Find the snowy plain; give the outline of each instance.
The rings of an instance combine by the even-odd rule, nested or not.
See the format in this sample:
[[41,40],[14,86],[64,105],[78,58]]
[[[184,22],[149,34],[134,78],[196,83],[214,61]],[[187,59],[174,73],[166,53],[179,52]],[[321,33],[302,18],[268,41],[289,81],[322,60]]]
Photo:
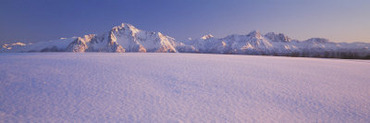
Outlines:
[[41,122],[142,122],[293,122],[370,122],[370,60],[356,60],[304,58],[261,56],[239,55],[186,54],[172,53],[32,53],[0,54],[0,122],[20,122],[24,121]]

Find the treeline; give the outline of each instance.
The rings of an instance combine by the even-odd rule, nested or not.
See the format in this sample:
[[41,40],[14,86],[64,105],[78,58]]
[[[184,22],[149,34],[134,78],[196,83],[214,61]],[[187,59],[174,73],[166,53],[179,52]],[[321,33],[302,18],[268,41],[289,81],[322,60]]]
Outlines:
[[279,56],[283,56],[300,57],[308,57],[325,58],[333,58],[350,59],[370,59],[370,54],[368,53],[351,52],[347,52],[341,51],[343,52],[331,51],[326,51],[324,52],[294,52],[287,54],[281,55],[275,54],[273,55]]

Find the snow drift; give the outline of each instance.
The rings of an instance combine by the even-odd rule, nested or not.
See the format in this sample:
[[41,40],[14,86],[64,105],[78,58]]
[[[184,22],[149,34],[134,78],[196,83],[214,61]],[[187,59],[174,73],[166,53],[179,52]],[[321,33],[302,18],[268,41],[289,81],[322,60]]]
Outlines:
[[369,61],[357,60],[322,59],[255,56],[186,54],[128,53],[123,54],[113,53],[87,53],[83,54],[65,53],[42,53],[14,54],[0,54],[0,122],[121,122],[274,122],[370,122],[370,114],[370,65]]

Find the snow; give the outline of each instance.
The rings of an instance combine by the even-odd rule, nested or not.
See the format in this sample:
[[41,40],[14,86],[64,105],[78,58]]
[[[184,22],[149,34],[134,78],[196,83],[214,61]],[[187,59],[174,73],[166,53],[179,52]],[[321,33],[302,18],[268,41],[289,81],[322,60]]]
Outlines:
[[209,34],[202,36],[200,39],[204,40],[209,39],[215,37],[213,35]]
[[139,122],[357,122],[370,122],[370,61],[364,60],[355,60],[304,58],[262,56],[237,55],[183,54],[165,53],[25,53],[2,53],[0,57],[0,122]]
[[46,42],[37,42],[33,44],[12,44],[10,43],[2,44],[0,48],[0,53],[34,52],[162,52],[195,53],[237,54],[262,55],[298,56],[303,57],[347,58],[369,59],[370,55],[370,43],[359,42],[355,43],[336,43],[323,38],[312,38],[304,41],[300,41],[292,39],[282,33],[269,32],[263,36],[259,31],[253,31],[245,35],[236,35],[238,34],[229,35],[223,38],[217,38],[210,34],[194,40],[190,39],[187,41],[180,41],[176,39],[158,32],[147,31],[139,29],[130,24],[122,23],[121,25],[113,27],[111,30],[99,35],[91,34],[80,37],[63,38]]
[[[72,37],[74,38],[62,39],[48,41],[44,41],[33,43],[26,44],[24,43],[19,42],[15,43],[8,45],[10,44],[4,44],[3,47],[5,49],[1,49],[0,47],[0,53],[3,52],[5,53],[10,52],[40,52],[44,49],[50,48],[48,49],[55,47],[56,49],[63,50],[72,42],[77,38]],[[9,50],[6,50],[7,49]],[[11,49],[13,50],[10,50]]]

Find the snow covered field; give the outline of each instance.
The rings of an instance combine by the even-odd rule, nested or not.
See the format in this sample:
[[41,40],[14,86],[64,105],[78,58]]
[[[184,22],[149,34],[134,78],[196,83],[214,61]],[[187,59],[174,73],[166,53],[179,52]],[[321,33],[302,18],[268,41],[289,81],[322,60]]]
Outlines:
[[133,122],[262,122],[278,121],[285,122],[370,122],[370,60],[354,60],[282,57],[235,55],[227,55],[160,53],[29,53],[21,54],[0,54],[0,122],[28,121],[41,122],[72,121],[95,122],[110,121]]

